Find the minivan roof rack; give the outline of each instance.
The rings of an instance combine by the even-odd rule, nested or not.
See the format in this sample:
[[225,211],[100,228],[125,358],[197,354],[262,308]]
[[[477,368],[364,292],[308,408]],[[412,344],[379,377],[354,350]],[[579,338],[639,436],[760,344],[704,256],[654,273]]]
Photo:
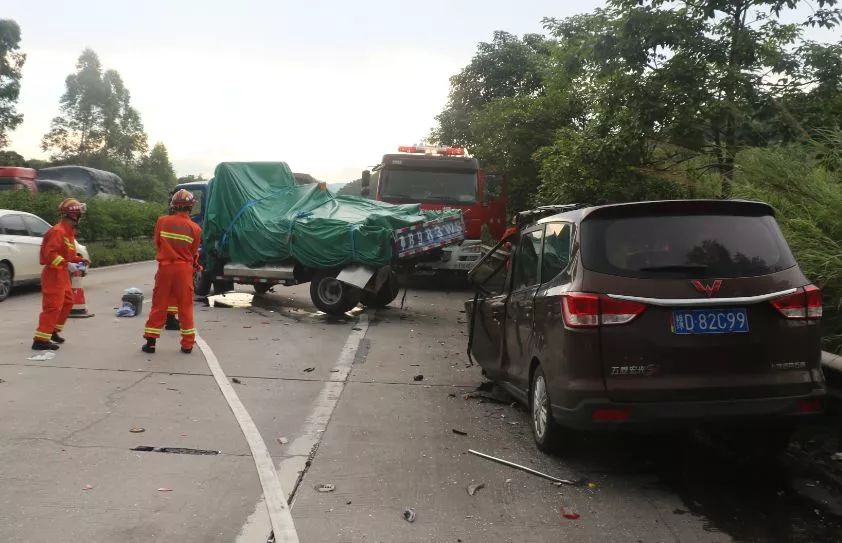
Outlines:
[[574,203],[569,204],[557,204],[540,206],[533,209],[520,212],[515,215],[514,221],[519,227],[536,222],[543,218],[557,214],[577,210],[588,206],[588,204]]

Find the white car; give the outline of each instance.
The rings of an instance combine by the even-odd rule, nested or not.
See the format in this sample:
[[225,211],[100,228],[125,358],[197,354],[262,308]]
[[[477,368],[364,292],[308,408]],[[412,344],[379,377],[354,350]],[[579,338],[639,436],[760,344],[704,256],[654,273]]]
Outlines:
[[[42,238],[51,225],[33,214],[12,210],[0,209],[0,302],[6,299],[14,286],[30,283],[37,284],[40,280],[42,267],[39,260],[40,249]],[[89,260],[87,249],[77,242],[77,253]]]

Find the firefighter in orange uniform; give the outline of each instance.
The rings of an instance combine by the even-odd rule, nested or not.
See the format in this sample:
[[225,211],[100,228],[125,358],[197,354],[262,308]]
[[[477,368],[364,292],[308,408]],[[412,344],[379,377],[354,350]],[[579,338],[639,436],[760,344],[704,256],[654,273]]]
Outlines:
[[196,331],[194,327],[193,300],[193,271],[198,268],[198,252],[202,229],[188,217],[195,201],[193,194],[182,188],[174,194],[171,200],[171,206],[174,214],[162,216],[157,221],[154,234],[154,241],[157,251],[158,270],[156,274],[152,300],[152,307],[144,331],[146,342],[141,349],[147,353],[155,353],[156,342],[167,319],[168,308],[172,300],[176,300],[180,324],[181,344],[181,351],[187,354],[191,353],[195,340]]
[[77,254],[75,238],[76,227],[85,211],[85,204],[74,198],[65,198],[59,206],[60,221],[46,232],[42,240],[40,252],[40,263],[44,266],[41,276],[42,304],[38,327],[34,335],[32,350],[57,350],[60,343],[64,343],[65,339],[59,335],[73,307],[73,294],[70,277],[70,273],[83,269],[88,263]]

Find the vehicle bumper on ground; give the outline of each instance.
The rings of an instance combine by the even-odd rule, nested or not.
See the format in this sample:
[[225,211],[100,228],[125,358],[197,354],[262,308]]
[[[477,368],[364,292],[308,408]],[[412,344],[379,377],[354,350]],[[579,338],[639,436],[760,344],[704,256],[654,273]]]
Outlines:
[[439,259],[435,260],[421,261],[416,265],[416,269],[432,271],[462,271],[466,272],[472,268],[482,255],[481,249],[482,245],[480,240],[464,240],[459,244],[451,245],[443,248]]
[[733,424],[791,419],[820,415],[824,407],[826,393],[825,389],[816,389],[808,395],[753,399],[677,402],[616,402],[606,399],[590,399],[582,401],[577,407],[569,409],[554,404],[553,414],[557,421],[564,426],[589,431],[626,429],[635,430],[686,428],[711,424]]

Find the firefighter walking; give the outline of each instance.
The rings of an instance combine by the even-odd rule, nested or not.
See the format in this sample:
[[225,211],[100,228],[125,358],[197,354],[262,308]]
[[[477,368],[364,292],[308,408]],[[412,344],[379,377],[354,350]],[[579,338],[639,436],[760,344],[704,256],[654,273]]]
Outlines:
[[68,198],[63,200],[59,206],[60,221],[46,232],[42,240],[40,252],[40,263],[44,266],[41,276],[42,310],[32,346],[32,350],[57,350],[65,340],[60,334],[73,307],[73,294],[70,277],[70,273],[84,269],[87,263],[77,252],[75,237],[76,228],[86,210],[85,205],[75,198]]
[[195,340],[196,331],[194,325],[193,298],[193,271],[198,268],[198,251],[201,235],[201,228],[190,219],[189,214],[195,202],[193,194],[181,188],[172,196],[171,203],[173,214],[160,217],[155,225],[154,240],[157,251],[158,270],[156,274],[152,300],[152,307],[144,331],[146,342],[141,349],[147,353],[155,353],[156,343],[167,320],[168,311],[175,300],[178,314],[181,338],[181,351],[187,354],[191,353]]

